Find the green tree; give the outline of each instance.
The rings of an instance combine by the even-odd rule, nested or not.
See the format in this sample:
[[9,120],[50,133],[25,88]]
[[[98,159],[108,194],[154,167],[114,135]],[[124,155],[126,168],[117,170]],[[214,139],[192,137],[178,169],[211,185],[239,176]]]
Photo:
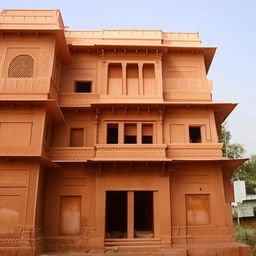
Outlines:
[[245,181],[246,189],[246,193],[249,194],[255,194],[256,192],[256,155],[252,155],[249,160],[239,167],[234,174],[234,180],[243,180]]
[[227,122],[224,122],[224,123],[221,128],[220,138],[220,142],[224,143],[223,144],[223,152],[224,156],[228,157],[233,159],[242,158],[245,151],[242,145],[238,143],[235,143],[231,144],[231,137],[232,139],[231,133],[227,128]]
[[[256,192],[256,155],[252,155],[248,161],[243,164],[235,171],[233,176],[233,180],[243,180],[245,181],[246,189],[246,193],[249,194],[255,194]],[[231,144],[231,137],[232,139],[231,133],[227,128],[227,124],[226,122],[222,125],[221,129],[220,140],[223,144],[223,152],[224,156],[228,157],[233,159],[242,158],[245,152],[245,151],[242,145],[238,143]]]

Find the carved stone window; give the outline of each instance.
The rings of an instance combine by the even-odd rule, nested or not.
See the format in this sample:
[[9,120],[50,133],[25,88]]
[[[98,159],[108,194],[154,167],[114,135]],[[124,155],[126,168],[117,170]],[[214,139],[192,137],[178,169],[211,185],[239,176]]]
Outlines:
[[19,78],[33,77],[34,71],[34,59],[29,55],[19,55],[15,57],[11,62],[8,69],[8,77]]

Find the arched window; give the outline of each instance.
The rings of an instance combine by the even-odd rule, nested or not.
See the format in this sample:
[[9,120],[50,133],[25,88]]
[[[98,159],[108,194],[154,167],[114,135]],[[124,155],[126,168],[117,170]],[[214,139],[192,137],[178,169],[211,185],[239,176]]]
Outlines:
[[14,77],[18,78],[27,77],[33,77],[34,69],[34,60],[31,56],[27,55],[18,55],[12,60],[9,66],[8,73],[8,77]]

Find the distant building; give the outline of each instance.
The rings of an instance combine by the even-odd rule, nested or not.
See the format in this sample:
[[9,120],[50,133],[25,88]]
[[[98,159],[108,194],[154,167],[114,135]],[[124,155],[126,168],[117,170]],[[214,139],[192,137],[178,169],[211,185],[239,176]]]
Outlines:
[[138,30],[106,29],[98,31],[75,31],[65,28],[59,10],[3,10],[0,15],[0,217],[0,255],[38,255],[49,252],[77,251],[103,254],[112,250],[119,255],[133,255],[137,254],[163,256],[249,255],[249,247],[233,241],[233,225],[230,205],[233,200],[233,190],[230,179],[235,168],[243,163],[243,159],[231,160],[222,156],[222,145],[217,138],[220,126],[237,104],[212,102],[212,84],[206,76],[217,48],[202,46],[198,33],[171,33],[158,30]]
[[[256,211],[256,195],[246,195],[246,199],[239,205],[239,216],[240,218],[249,217],[255,217]],[[237,216],[237,204],[234,204],[232,208],[233,216]]]

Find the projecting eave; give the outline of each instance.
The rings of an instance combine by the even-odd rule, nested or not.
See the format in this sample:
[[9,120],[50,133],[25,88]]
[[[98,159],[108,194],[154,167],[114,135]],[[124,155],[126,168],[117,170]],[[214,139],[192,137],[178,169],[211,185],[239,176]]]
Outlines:
[[231,113],[235,108],[238,104],[239,103],[220,103],[220,105],[216,105],[216,107],[214,109],[215,118],[217,129],[221,126],[221,125]]
[[27,161],[36,162],[36,161],[44,166],[51,168],[58,168],[59,166],[57,164],[41,155],[37,155],[31,156],[33,155],[28,156],[22,155],[2,155],[4,154],[0,155],[0,161],[6,161],[4,162],[12,161],[16,161],[14,160],[21,161]]
[[111,110],[120,109],[126,109],[130,108],[139,109],[146,109],[151,110],[159,108],[163,109],[181,107],[191,108],[200,107],[205,107],[212,108],[214,111],[216,119],[220,120],[221,123],[225,120],[234,109],[237,105],[237,103],[232,103],[210,102],[156,102],[158,103],[150,102],[137,103],[133,102],[126,102],[118,103],[100,102],[98,103],[93,103],[91,104],[92,108],[99,109],[97,110],[104,109],[113,109]]
[[189,46],[184,46],[186,47],[180,46],[168,46],[168,52],[173,53],[179,53],[183,54],[188,53],[203,55],[204,57],[206,72],[206,73],[208,72],[215,54],[217,47],[213,47]]
[[241,165],[248,160],[248,158],[234,159],[232,159],[224,157],[215,157],[199,158],[201,157],[193,158],[195,157],[191,158],[185,157],[187,158],[178,158],[172,159],[172,163],[175,164],[176,162],[176,164],[195,163],[193,164],[202,163],[216,163],[220,164],[222,168],[225,172],[229,173],[230,176],[232,176],[233,172]]
[[208,72],[215,54],[217,47],[213,47],[191,46],[175,46],[167,45],[159,43],[160,44],[140,43],[128,43],[124,42],[120,43],[108,43],[110,42],[96,44],[98,43],[88,42],[81,40],[82,41],[77,40],[69,44],[69,47],[76,49],[84,49],[90,51],[103,51],[101,52],[108,51],[123,51],[125,52],[130,50],[137,51],[155,51],[163,53],[196,54],[203,55],[204,57],[206,72]]
[[89,160],[87,161],[90,162],[101,162],[105,163],[114,162],[127,162],[131,163],[132,162],[143,163],[156,162],[154,163],[171,162],[172,160],[173,159],[169,159],[162,157],[164,158],[145,158],[141,157],[141,158],[128,157],[120,158],[121,157],[115,158],[116,157],[108,158],[98,158],[96,157]]

